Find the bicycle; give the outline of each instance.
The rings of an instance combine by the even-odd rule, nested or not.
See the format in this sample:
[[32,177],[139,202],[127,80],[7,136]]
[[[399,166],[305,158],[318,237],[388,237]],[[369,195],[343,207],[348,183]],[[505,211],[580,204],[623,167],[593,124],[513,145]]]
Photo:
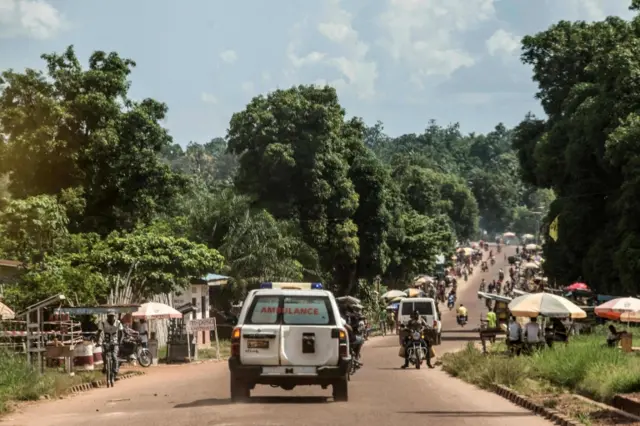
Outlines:
[[114,356],[113,351],[114,350],[113,345],[109,344],[103,345],[105,357],[104,361],[105,369],[106,383],[108,388],[110,387],[114,387],[115,379],[115,369],[113,364],[113,360]]

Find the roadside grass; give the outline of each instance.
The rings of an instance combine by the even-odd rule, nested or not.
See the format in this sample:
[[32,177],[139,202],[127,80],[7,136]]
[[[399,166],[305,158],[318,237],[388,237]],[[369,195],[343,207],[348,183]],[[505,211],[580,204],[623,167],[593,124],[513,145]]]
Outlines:
[[444,355],[442,361],[444,370],[452,375],[484,388],[488,388],[498,384],[513,388],[525,394],[550,394],[568,391],[580,394],[604,402],[610,402],[615,394],[636,392],[640,391],[640,356],[633,354],[626,354],[617,349],[604,347],[605,336],[599,333],[591,335],[572,337],[568,345],[555,343],[553,348],[546,348],[530,356],[510,357],[506,355],[506,346],[502,343],[495,345],[486,356],[471,343],[462,351]]
[[47,370],[44,375],[40,375],[36,369],[26,363],[25,357],[8,352],[0,351],[0,414],[10,411],[17,401],[24,401],[37,400],[44,396],[57,397],[65,394],[71,386],[96,380],[102,375],[98,372],[77,373],[73,376],[62,374],[54,369]]

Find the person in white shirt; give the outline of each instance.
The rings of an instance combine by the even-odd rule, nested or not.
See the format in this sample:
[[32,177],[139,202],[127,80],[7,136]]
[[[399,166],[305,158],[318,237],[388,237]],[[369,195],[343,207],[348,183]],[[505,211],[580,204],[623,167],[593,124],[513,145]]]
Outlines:
[[537,344],[540,340],[540,327],[537,322],[537,318],[534,317],[530,319],[530,321],[525,327],[525,338],[526,343],[533,344]]
[[511,316],[508,329],[508,346],[512,347],[512,350],[515,350],[516,355],[520,355],[521,349],[518,343],[521,343],[522,335],[522,330],[521,325],[517,322],[515,317]]

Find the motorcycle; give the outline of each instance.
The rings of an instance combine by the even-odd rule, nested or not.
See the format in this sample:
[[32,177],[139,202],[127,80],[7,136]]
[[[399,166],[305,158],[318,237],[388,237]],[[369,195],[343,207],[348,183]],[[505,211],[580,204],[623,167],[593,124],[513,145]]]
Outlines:
[[492,266],[495,265],[495,259],[493,256],[490,261]]
[[153,358],[149,349],[144,346],[139,336],[126,336],[120,348],[118,356],[119,362],[129,362],[136,361],[141,366],[145,368],[149,367],[152,364]]
[[411,341],[407,345],[406,350],[408,355],[408,359],[411,364],[415,365],[416,369],[420,369],[422,362],[427,359],[429,355],[423,332],[419,331],[413,331],[411,337]]
[[468,274],[465,272],[463,276],[464,277],[464,281],[467,282],[468,280]]
[[482,262],[482,264],[481,268],[482,272],[487,272],[489,268],[488,267],[487,263],[486,262]]
[[447,305],[448,309],[451,311],[453,308],[455,304],[455,298],[450,297],[448,300]]
[[348,375],[350,380],[350,376],[352,376],[362,367],[362,363],[360,361],[360,355],[356,355],[352,345],[351,347],[350,345],[350,356],[351,354],[349,369],[349,373]]
[[467,323],[468,320],[466,316],[462,316],[458,315],[457,318],[457,323],[462,327],[464,327]]
[[497,247],[497,252],[500,253],[501,253],[501,247],[499,244]]

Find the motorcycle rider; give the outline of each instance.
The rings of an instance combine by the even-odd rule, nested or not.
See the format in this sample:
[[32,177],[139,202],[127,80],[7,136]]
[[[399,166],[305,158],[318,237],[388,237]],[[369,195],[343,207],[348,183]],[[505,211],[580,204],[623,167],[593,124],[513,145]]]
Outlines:
[[[98,326],[98,330],[97,341],[99,346],[102,346],[105,341],[110,344],[110,346],[104,356],[111,356],[114,370],[114,377],[117,377],[119,370],[119,365],[118,358],[119,348],[124,338],[124,328],[121,322],[117,319],[115,310],[109,309],[107,312],[107,317],[106,321],[101,321]],[[104,367],[103,369],[103,373],[107,372]]]
[[452,308],[455,303],[456,299],[456,294],[454,290],[452,289],[448,296],[448,301],[447,306]]
[[463,304],[460,304],[457,310],[457,316],[458,322],[467,322],[468,320],[468,312],[466,306],[465,308]]
[[486,287],[486,282],[484,278],[482,278],[480,285],[479,291],[484,292]]
[[[412,314],[410,320],[406,326],[407,333],[404,339],[403,344],[405,348],[404,357],[404,364],[400,367],[405,370],[409,365],[409,353],[408,349],[409,345],[412,341],[412,333],[415,331],[422,332],[423,328],[428,328],[428,324],[420,315],[419,311],[415,310]],[[427,349],[427,357],[426,361],[429,368],[435,368],[431,363],[431,359],[430,354],[431,348],[430,344],[429,339],[425,339],[420,342],[424,343]]]
[[500,269],[499,272],[499,279],[500,281],[504,280],[505,276],[503,269]]
[[359,360],[362,346],[364,342],[363,334],[365,330],[363,328],[361,322],[363,323],[363,319],[361,315],[355,310],[350,305],[347,309],[347,321],[350,326],[352,332],[349,336],[350,338],[350,344],[357,359]]

